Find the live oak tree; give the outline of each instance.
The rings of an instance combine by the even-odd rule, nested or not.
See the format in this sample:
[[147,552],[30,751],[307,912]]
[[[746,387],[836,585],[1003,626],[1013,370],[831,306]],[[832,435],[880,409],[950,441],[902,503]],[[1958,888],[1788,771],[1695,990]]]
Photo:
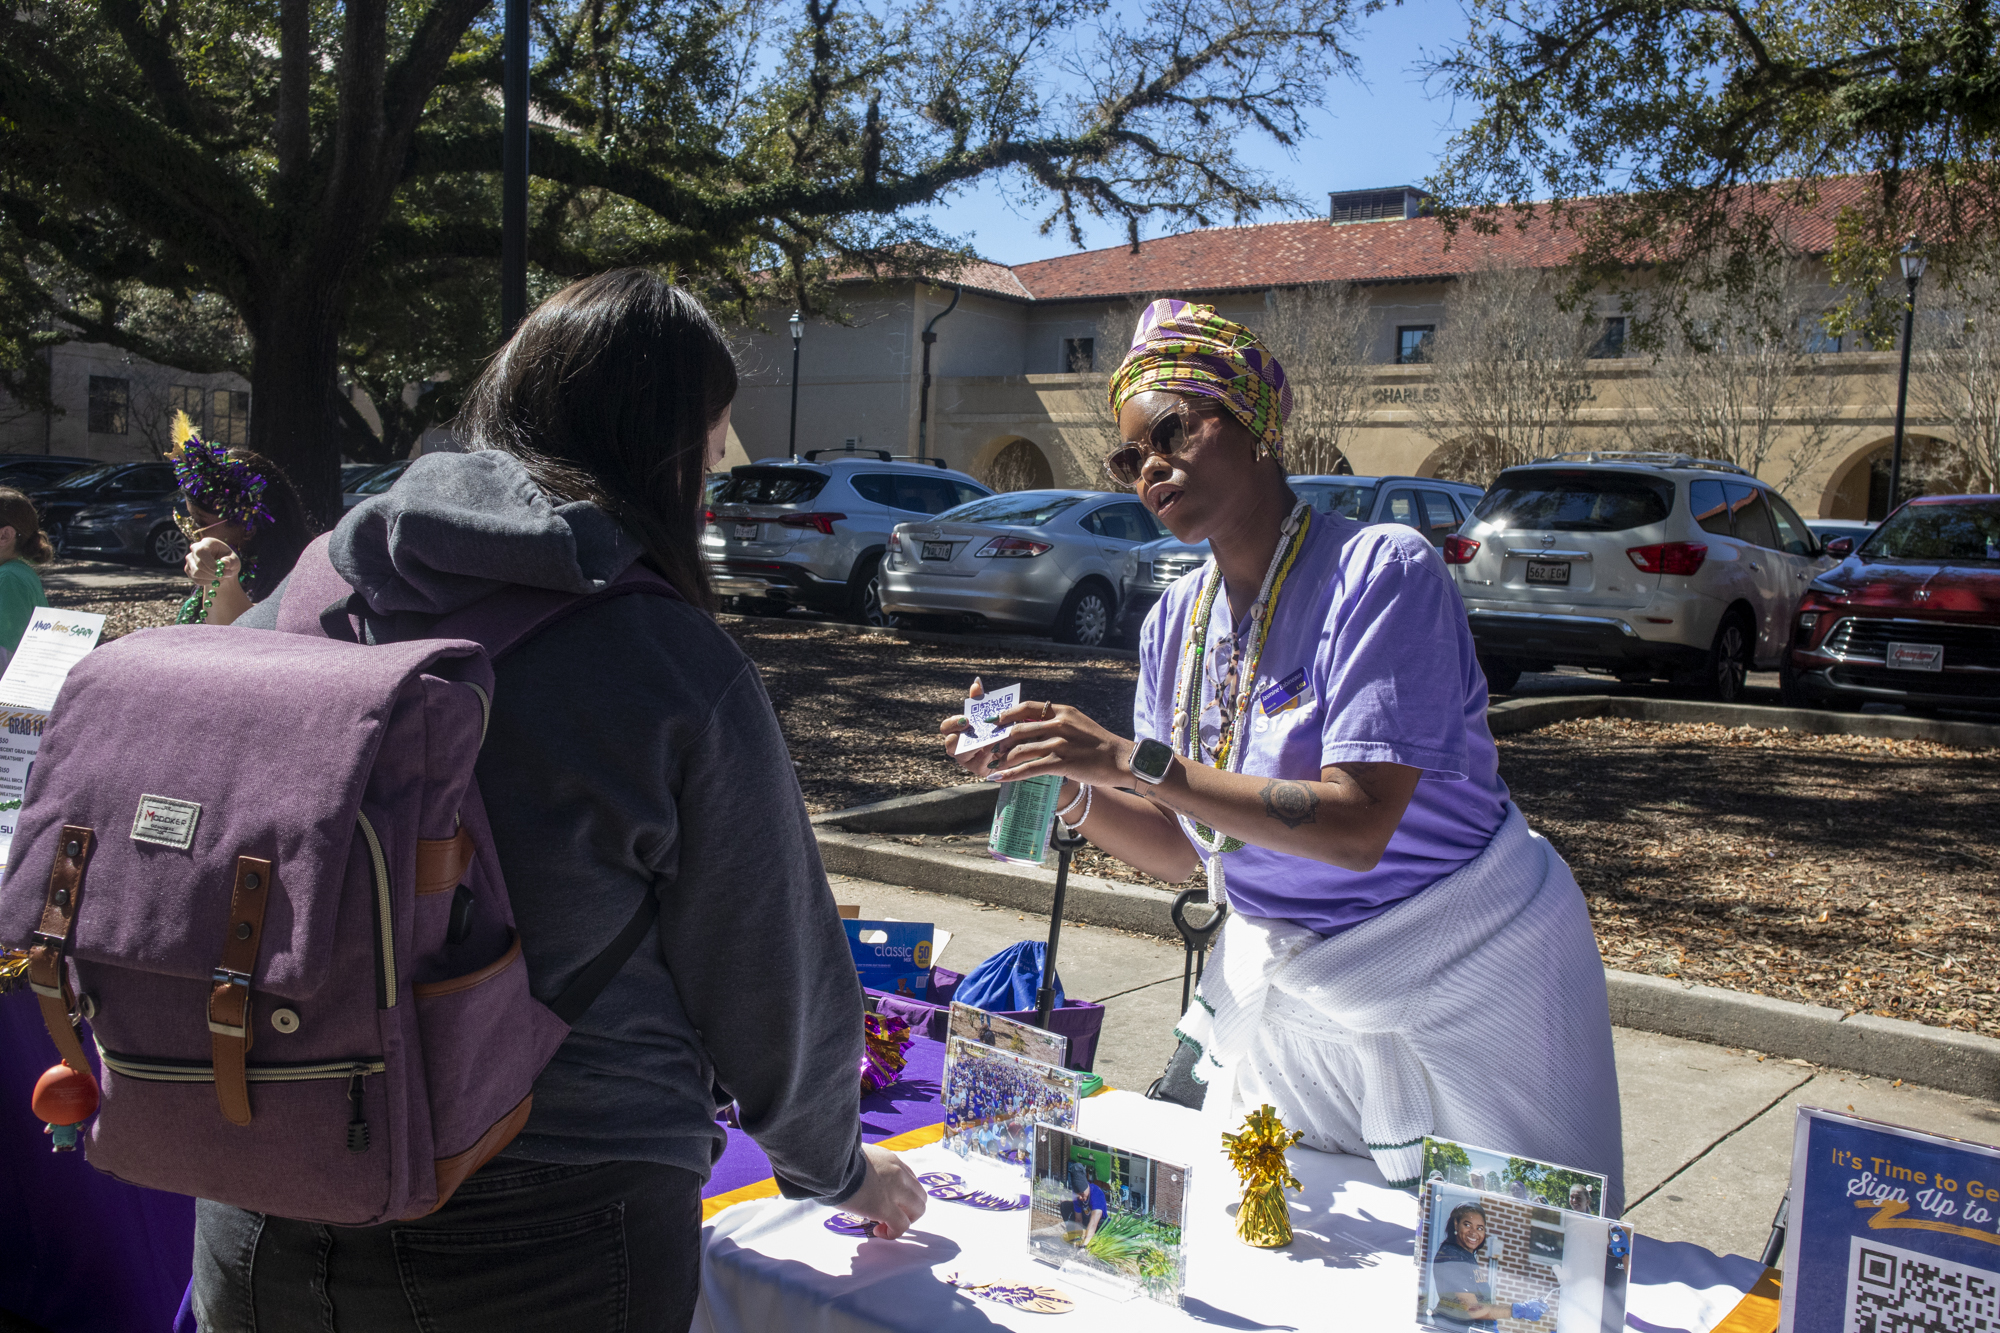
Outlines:
[[[148,301],[222,301],[240,324],[253,400],[251,443],[290,470],[320,514],[337,514],[336,466],[343,444],[366,451],[400,447],[441,414],[497,339],[498,172],[501,164],[499,16],[484,0],[0,0],[0,312],[10,316],[0,355],[10,391],[37,393],[36,352],[54,338],[83,337],[190,370],[221,369],[208,348],[192,355],[165,324],[149,333],[130,313]],[[946,273],[963,250],[925,224],[920,208],[992,175],[1074,241],[1085,218],[1114,219],[1135,243],[1142,227],[1241,219],[1289,194],[1238,154],[1249,134],[1294,146],[1333,76],[1349,70],[1352,23],[1378,0],[1226,0],[1198,5],[1040,0],[806,0],[782,10],[748,0],[545,0],[534,9],[531,296],[608,265],[641,264],[667,271],[748,317],[770,296],[816,308],[834,272]],[[384,416],[385,440],[367,434],[343,383],[363,388]],[[435,387],[404,401],[404,384]]]
[[1990,0],[1772,0],[1754,5],[1725,0],[1471,0],[1469,36],[1430,70],[1438,86],[1477,108],[1476,118],[1453,139],[1433,186],[1451,222],[1491,229],[1534,214],[1553,216],[1580,238],[1579,291],[1642,262],[1669,288],[1688,275],[1732,285],[1786,246],[1797,207],[1824,207],[1839,217],[1833,272],[1848,294],[1837,322],[1885,335],[1901,314],[1893,254],[1913,232],[1943,258],[1980,243],[2000,203],[2000,72]]

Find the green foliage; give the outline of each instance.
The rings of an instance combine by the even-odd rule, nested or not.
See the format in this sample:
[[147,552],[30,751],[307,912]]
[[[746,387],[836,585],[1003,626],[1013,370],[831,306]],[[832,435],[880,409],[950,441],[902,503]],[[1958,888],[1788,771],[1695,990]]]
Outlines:
[[1510,1157],[1502,1173],[1504,1179],[1521,1183],[1531,1197],[1540,1199],[1551,1207],[1567,1208],[1572,1186],[1584,1186],[1595,1205],[1600,1202],[1602,1184],[1597,1178],[1586,1173],[1553,1167],[1527,1159]]
[[1433,1171],[1439,1172],[1447,1179],[1453,1179],[1452,1168],[1470,1169],[1471,1160],[1464,1147],[1454,1142],[1426,1138],[1421,1173],[1427,1179]]
[[[323,506],[330,501],[336,445],[393,453],[443,415],[494,344],[501,151],[499,8],[484,0],[0,0],[0,311],[9,327],[102,341],[174,367],[245,370],[253,382],[252,444],[287,463]],[[1085,216],[1158,226],[1247,217],[1266,205],[1298,202],[1238,155],[1246,134],[1295,145],[1332,77],[1352,65],[1344,45],[1356,16],[1381,0],[1275,0],[1263,6],[997,0],[797,0],[780,7],[739,0],[545,0],[535,6],[530,253],[535,291],[615,265],[655,266],[748,315],[769,296],[824,310],[840,273],[951,275],[965,252],[918,217],[919,208],[992,176],[1075,238]],[[384,413],[384,439],[361,441],[358,415],[341,406],[340,383],[360,383]],[[0,376],[33,392],[33,345],[0,344]],[[451,385],[402,403],[405,382]]]
[[1453,140],[1433,185],[1452,222],[1493,229],[1505,224],[1504,204],[1528,204],[1576,229],[1587,246],[1581,280],[1592,283],[1639,259],[1658,264],[1663,277],[1731,288],[1787,245],[1788,210],[1821,207],[1838,214],[1835,278],[1852,293],[1835,327],[1880,332],[1879,284],[1895,274],[1894,252],[1913,231],[1942,256],[1978,246],[1993,223],[2000,187],[2000,80],[1989,0],[1779,0],[1753,5],[1707,0],[1473,0],[1467,40],[1431,70],[1433,81],[1481,111]]

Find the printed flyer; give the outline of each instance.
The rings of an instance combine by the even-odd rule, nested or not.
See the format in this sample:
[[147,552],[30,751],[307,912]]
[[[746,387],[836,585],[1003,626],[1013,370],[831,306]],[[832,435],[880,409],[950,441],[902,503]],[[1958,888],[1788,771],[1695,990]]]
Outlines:
[[1816,1108],[1800,1107],[1796,1123],[1789,1227],[1783,1261],[1782,1333],[1836,1333],[1907,1328],[1957,1333],[2000,1326],[2000,1149]]
[[83,612],[60,612],[44,607],[34,610],[22,641],[0,679],[0,875],[4,875],[28,781],[48,715],[70,669],[98,643],[106,619],[102,614]]

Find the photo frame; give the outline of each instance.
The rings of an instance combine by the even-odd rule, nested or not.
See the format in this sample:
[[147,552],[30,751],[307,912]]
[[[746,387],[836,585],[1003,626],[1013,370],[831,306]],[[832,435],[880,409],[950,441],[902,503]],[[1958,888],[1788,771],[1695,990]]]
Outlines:
[[1048,1064],[1067,1067],[1070,1041],[1068,1036],[954,1001],[949,1009],[948,1034]]
[[1178,1308],[1182,1305],[1186,1273],[1184,1232],[1191,1177],[1185,1165],[1164,1161],[1108,1143],[1086,1139],[1059,1125],[1037,1124],[1034,1131],[1028,1246],[1030,1257],[1058,1268],[1077,1286],[1149,1299]]
[[1423,1182],[1438,1180],[1499,1196],[1511,1197],[1543,1210],[1581,1212],[1602,1217],[1606,1180],[1601,1174],[1443,1139],[1427,1137],[1423,1141],[1420,1177]]
[[1006,1164],[1024,1175],[1029,1170],[1037,1122],[1051,1123],[1065,1129],[1075,1127],[1082,1075],[1062,1067],[955,1036],[948,1036],[941,1095],[944,1118],[943,1146],[962,1158],[975,1157]]
[[[1507,1333],[1596,1333],[1625,1327],[1625,1301],[1630,1275],[1631,1233],[1622,1223],[1591,1214],[1541,1207],[1510,1195],[1476,1190],[1445,1180],[1426,1180],[1419,1195],[1416,1321],[1420,1327],[1451,1333],[1482,1327]],[[1556,1212],[1553,1223],[1536,1215]]]

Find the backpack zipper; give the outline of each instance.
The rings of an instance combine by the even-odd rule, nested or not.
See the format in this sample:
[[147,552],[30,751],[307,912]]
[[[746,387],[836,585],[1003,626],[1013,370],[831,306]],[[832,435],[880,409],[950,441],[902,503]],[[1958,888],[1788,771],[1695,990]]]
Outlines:
[[[247,1066],[245,1080],[251,1083],[276,1083],[329,1080],[357,1080],[367,1075],[386,1073],[385,1061],[349,1060],[342,1061]],[[118,1055],[99,1045],[98,1052],[105,1068],[122,1076],[142,1081],[174,1083],[212,1083],[215,1079],[212,1065],[198,1061],[148,1060]]]
[[385,857],[378,837],[366,815],[357,811],[358,824],[370,849],[376,894],[376,915],[378,930],[378,951],[382,967],[383,998],[380,1007],[387,1010],[396,1006],[397,984],[394,930],[390,881]]

